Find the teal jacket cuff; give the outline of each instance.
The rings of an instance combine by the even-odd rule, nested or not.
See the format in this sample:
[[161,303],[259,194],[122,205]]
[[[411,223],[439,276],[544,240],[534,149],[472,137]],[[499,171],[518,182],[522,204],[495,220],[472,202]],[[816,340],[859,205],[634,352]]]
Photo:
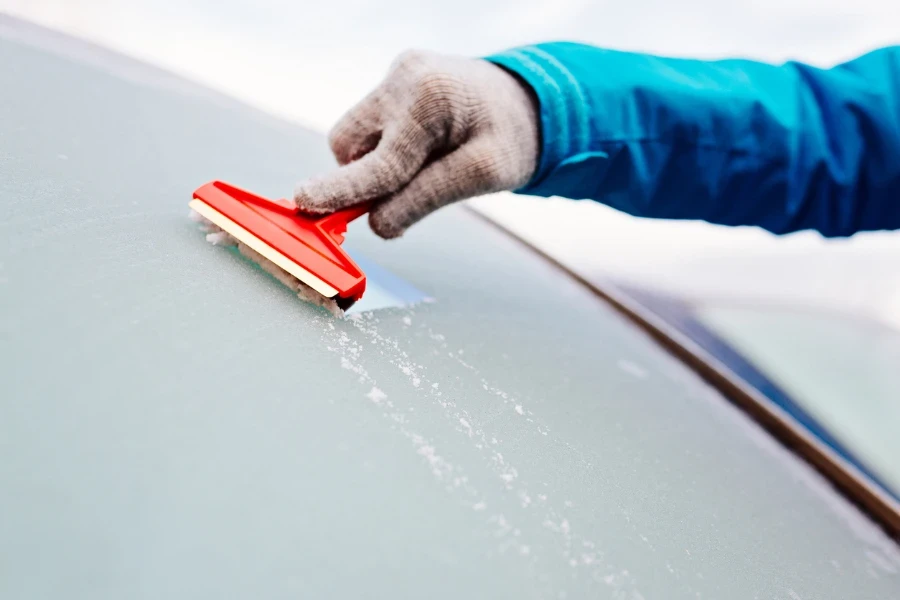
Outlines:
[[541,153],[538,166],[531,180],[517,192],[538,195],[564,195],[560,189],[542,189],[542,183],[567,159],[590,151],[590,106],[578,80],[564,65],[551,54],[537,46],[512,49],[485,58],[490,61],[514,73],[524,80],[534,91],[540,105]]

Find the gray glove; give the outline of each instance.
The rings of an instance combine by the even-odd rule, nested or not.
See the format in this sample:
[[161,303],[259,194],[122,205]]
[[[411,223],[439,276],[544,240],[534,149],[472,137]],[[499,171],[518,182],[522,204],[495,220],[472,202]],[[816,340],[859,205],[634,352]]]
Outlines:
[[530,179],[536,168],[539,150],[537,102],[529,88],[506,70],[484,60],[443,56],[412,50],[397,58],[385,80],[336,124],[329,135],[330,146],[341,167],[330,173],[298,184],[293,197],[300,208],[311,213],[327,213],[370,200],[377,200],[369,215],[370,227],[383,238],[399,237],[409,226],[440,207],[465,198],[521,187]]

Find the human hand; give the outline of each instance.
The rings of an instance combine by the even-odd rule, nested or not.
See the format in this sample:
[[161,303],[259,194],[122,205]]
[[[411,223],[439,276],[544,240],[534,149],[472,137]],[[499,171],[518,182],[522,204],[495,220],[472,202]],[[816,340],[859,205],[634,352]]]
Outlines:
[[502,68],[485,60],[444,56],[422,51],[407,51],[395,61],[384,81],[339,121],[329,133],[329,143],[340,167],[332,172],[298,184],[293,199],[302,210],[321,215],[368,201],[375,201],[369,215],[370,227],[383,238],[394,238],[429,213],[452,202],[488,193],[516,189],[527,183],[536,169],[539,151],[539,125],[537,103],[528,87]]

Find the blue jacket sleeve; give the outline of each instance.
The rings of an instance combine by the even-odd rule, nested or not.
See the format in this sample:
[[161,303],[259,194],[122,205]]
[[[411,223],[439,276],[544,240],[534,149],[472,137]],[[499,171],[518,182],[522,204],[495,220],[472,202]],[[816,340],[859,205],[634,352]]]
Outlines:
[[827,236],[846,236],[863,230],[900,229],[900,47],[884,48],[827,70],[793,62],[778,66],[743,60],[702,61],[665,58],[607,50],[580,44],[558,42],[518,48],[487,58],[519,75],[534,91],[540,103],[542,151],[535,177],[518,192],[536,195],[594,199],[634,215],[670,219],[698,219],[725,225],[757,225],[777,234],[812,228]]

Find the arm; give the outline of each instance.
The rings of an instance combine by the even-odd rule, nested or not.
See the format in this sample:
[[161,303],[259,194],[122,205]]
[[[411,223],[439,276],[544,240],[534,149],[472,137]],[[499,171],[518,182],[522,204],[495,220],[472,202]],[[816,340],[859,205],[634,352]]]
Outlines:
[[825,71],[793,62],[778,67],[739,59],[709,62],[663,58],[606,50],[572,43],[551,43],[511,50],[487,59],[524,78],[539,98],[542,136],[540,161],[532,179],[518,192],[536,195],[594,199],[634,215],[674,219],[699,219],[726,225],[758,225],[776,234],[814,228],[826,236],[846,236],[863,230],[900,229],[900,47],[882,49]]

